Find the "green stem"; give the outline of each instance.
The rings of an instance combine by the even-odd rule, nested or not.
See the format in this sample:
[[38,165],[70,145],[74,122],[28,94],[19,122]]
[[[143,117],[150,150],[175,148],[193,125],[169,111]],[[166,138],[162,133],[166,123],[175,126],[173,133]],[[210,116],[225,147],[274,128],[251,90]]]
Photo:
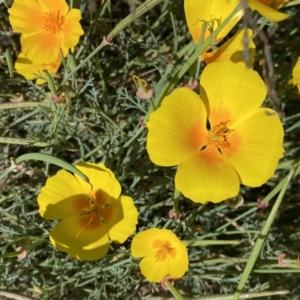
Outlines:
[[271,226],[274,220],[281,203],[286,191],[288,186],[300,164],[299,164],[291,169],[282,189],[276,200],[276,201],[268,217],[254,246],[241,278],[233,299],[234,300],[238,300],[240,295],[251,272],[253,268],[258,256],[265,241],[269,232]]
[[175,188],[174,195],[173,211],[173,216],[177,217],[175,216],[177,216],[179,212],[178,205],[179,207],[179,202],[180,192],[176,189]]
[[[260,292],[248,293],[244,293],[240,295],[239,299],[248,299],[261,297],[265,297],[277,295],[285,295],[290,293],[290,291],[286,290],[277,290],[275,291],[268,291]],[[229,294],[225,295],[219,295],[205,296],[201,297],[191,298],[191,300],[232,300],[233,294]]]
[[177,300],[185,300],[185,299],[173,285],[167,280],[166,279],[165,283],[169,290],[175,298]]
[[109,44],[113,39],[116,36],[130,24],[140,17],[155,6],[164,0],[148,0],[138,7],[133,13],[129,15],[116,25],[116,27],[107,35],[108,36],[103,38],[103,40],[99,46],[93,51],[77,66],[72,69],[70,73],[67,74],[61,84],[61,86],[65,85],[65,84],[73,74],[74,74],[80,69],[94,56],[104,47]]
[[218,245],[236,245],[240,244],[240,240],[196,240],[192,241],[181,241],[184,243],[188,246],[190,247],[199,246]]
[[11,109],[25,108],[30,107],[37,107],[37,106],[45,104],[46,103],[40,102],[22,102],[18,103],[4,103],[0,104],[0,110]]
[[[186,62],[175,74],[171,79],[167,81],[160,92],[157,96],[155,102],[156,109],[160,104],[162,100],[167,94],[177,83],[182,77],[190,68],[193,64],[205,50],[213,41],[216,37],[237,12],[241,9],[240,3],[225,20],[221,24],[202,44],[204,30],[207,24],[203,24],[203,28],[199,43],[198,44],[194,53]],[[148,112],[143,121],[146,122],[153,111],[151,106]],[[159,85],[162,83],[160,82],[157,84]]]

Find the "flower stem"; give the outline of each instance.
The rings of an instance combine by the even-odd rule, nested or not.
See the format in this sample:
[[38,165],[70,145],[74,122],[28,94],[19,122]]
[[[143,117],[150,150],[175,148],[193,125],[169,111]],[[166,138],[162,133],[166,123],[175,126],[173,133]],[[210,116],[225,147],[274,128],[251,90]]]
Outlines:
[[299,162],[296,166],[292,167],[287,178],[286,179],[280,193],[277,198],[275,203],[262,229],[260,235],[257,240],[254,246],[248,261],[246,265],[238,286],[233,298],[233,300],[237,300],[238,299],[253,268],[259,254],[271,227],[281,203],[286,191],[288,186],[290,182],[299,168],[300,164]]
[[185,300],[184,298],[174,286],[167,280],[166,279],[165,283],[169,290],[175,298],[177,300]]

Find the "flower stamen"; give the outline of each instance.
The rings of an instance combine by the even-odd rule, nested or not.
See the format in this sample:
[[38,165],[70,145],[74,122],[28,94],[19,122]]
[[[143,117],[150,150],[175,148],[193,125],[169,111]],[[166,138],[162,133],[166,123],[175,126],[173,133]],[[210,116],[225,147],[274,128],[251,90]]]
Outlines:
[[159,249],[159,251],[158,249],[155,256],[156,260],[157,261],[165,261],[168,255],[174,257],[176,253],[176,250],[172,247],[170,242],[166,240],[167,241],[162,242],[162,244]]
[[230,148],[230,143],[228,142],[228,138],[229,134],[234,130],[228,128],[226,125],[229,121],[223,121],[218,124],[219,125],[213,126],[213,127],[209,132],[208,136],[207,137],[208,145],[215,145],[220,153],[222,154],[224,150],[224,148]]
[[55,35],[62,31],[62,26],[65,20],[64,16],[61,16],[59,11],[56,12],[58,13],[52,12],[45,13],[44,20],[44,29],[50,33],[51,34]]

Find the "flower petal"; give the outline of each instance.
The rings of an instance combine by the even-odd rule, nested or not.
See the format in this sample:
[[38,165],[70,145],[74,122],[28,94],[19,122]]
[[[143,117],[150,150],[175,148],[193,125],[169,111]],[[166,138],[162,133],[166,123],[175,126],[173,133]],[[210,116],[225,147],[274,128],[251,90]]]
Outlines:
[[262,3],[257,0],[248,0],[248,6],[253,10],[254,10],[258,11],[261,15],[270,20],[276,22],[282,21],[286,19],[291,15],[283,13],[282,13]]
[[90,213],[85,215],[69,217],[63,220],[56,225],[50,234],[50,240],[54,247],[61,251],[68,253],[72,257],[82,260],[90,260],[90,261],[99,259],[105,256],[109,247],[109,240],[105,225],[104,227],[97,213]]
[[134,204],[133,199],[127,196],[123,196],[111,203],[111,208],[113,213],[111,218],[105,220],[105,225],[108,231],[110,239],[118,243],[123,243],[129,236],[135,232],[138,221],[138,212]]
[[299,56],[296,64],[293,70],[293,84],[298,86],[299,92],[300,90],[300,58]]
[[232,155],[226,158],[231,163],[238,173],[243,184],[252,187],[256,187],[261,185],[264,183],[273,175],[279,160],[283,155],[284,150],[282,146],[284,133],[283,131],[283,127],[276,112],[270,109],[264,108],[260,108],[251,116],[235,128],[232,134],[238,134],[241,138],[240,144],[238,150]]
[[91,190],[91,185],[94,191],[101,190],[105,192],[109,196],[112,198],[117,199],[121,192],[121,187],[113,172],[102,163],[95,164],[93,163],[81,162],[76,165],[76,168],[82,172],[88,177],[91,184],[89,184],[86,182],[79,176],[75,174],[75,176],[80,183],[87,194],[90,194]]
[[[57,59],[54,63],[50,64],[46,64],[38,65],[34,64],[21,52],[18,56],[15,65],[16,72],[24,76],[27,80],[31,80],[35,79],[40,76],[44,77],[43,70],[47,70],[53,77],[56,74],[59,67],[62,61],[59,54]],[[38,84],[44,83],[46,81],[41,78],[38,78],[37,83]]]
[[57,54],[58,54],[62,45],[61,35],[52,35],[44,30],[30,35],[22,35],[21,37],[22,51],[27,58],[32,61],[33,64],[51,64],[55,62],[57,58]]
[[179,164],[183,162],[191,155],[196,153],[206,142],[206,137],[207,133],[206,126],[206,113],[204,105],[198,95],[194,92],[187,88],[177,88],[169,95],[164,98],[161,107],[151,114],[147,126],[149,131],[147,138],[147,150],[150,157],[151,161],[160,166],[171,166]]
[[211,127],[218,125],[222,121],[226,121],[229,128],[242,121],[253,114],[261,105],[265,98],[267,91],[266,87],[264,83],[257,72],[251,69],[248,69],[244,63],[234,63],[230,61],[221,61],[223,62],[209,64],[204,70],[201,76],[200,84],[201,96],[209,112],[209,120]]
[[240,178],[232,165],[225,161],[215,146],[208,146],[207,148],[201,151],[196,155],[190,158],[178,168],[175,178],[175,187],[186,197],[195,202],[205,204],[207,201],[215,203],[234,197],[238,194],[240,185]]
[[245,30],[240,30],[231,38],[216,50],[212,52],[202,54],[201,56],[204,61],[208,64],[213,62],[217,62],[225,60],[230,60],[236,63],[241,61],[245,62],[249,61],[250,65],[252,66],[254,61],[255,45],[251,37],[253,32],[248,28],[246,35],[248,39],[248,44],[247,46],[249,50],[250,57],[248,57],[246,61],[244,57],[245,53],[245,48],[244,44],[245,34]]
[[62,31],[63,46],[67,48],[73,48],[79,41],[79,37],[84,34],[84,32],[80,24],[81,14],[80,10],[76,9],[71,9],[69,13],[66,15]]
[[55,220],[56,219],[61,219],[80,214],[85,207],[89,207],[89,196],[85,193],[77,179],[70,173],[64,170],[60,170],[57,174],[47,179],[46,184],[41,190],[37,200],[40,208],[39,212],[43,218]]
[[151,253],[143,258],[140,263],[139,265],[141,270],[142,275],[150,282],[161,282],[164,277],[170,274],[170,263],[169,258],[164,261],[160,261],[156,262],[156,253]]
[[60,15],[64,16],[68,13],[69,9],[69,7],[65,0],[57,0],[53,1],[43,0],[38,0],[39,4],[43,7],[45,11],[50,12],[55,12],[59,11],[60,13]]
[[12,7],[8,11],[10,15],[9,20],[13,30],[21,33],[28,34],[35,33],[43,30],[44,24],[44,20],[43,15],[47,12],[37,1],[27,0],[14,0]]
[[[184,0],[184,7],[187,24],[191,35],[195,43],[197,44],[201,35],[202,26],[205,22],[207,24],[207,28],[204,35],[204,41],[210,36],[211,32],[217,28],[230,14],[236,7],[240,2],[237,0],[227,0],[226,3],[223,1],[192,0],[191,0]],[[215,44],[224,38],[236,24],[241,18],[243,14],[243,10],[241,8],[235,15],[227,24],[217,36],[215,40]]]
[[157,228],[150,228],[150,229],[140,232],[133,238],[131,246],[131,253],[133,257],[143,257],[151,254],[157,251],[157,249],[153,247],[153,244],[156,239],[160,238],[160,232],[161,230]]

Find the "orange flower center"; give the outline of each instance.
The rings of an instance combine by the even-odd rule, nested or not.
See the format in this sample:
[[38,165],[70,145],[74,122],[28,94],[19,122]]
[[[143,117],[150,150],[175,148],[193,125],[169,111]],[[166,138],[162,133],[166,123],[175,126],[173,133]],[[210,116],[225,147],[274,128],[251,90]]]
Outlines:
[[60,16],[60,11],[55,12],[53,11],[44,14],[44,29],[50,33],[55,35],[62,31],[62,26],[65,20],[64,16]]
[[279,6],[283,4],[288,2],[290,0],[257,0],[260,2],[265,5],[275,9],[278,9]]
[[166,240],[165,241],[159,240],[155,240],[153,246],[155,247],[153,248],[158,248],[158,249],[155,255],[156,261],[165,261],[169,255],[170,256],[173,258],[176,256],[176,250],[172,247],[170,242]]
[[90,220],[89,224],[91,224],[88,226],[92,227],[95,222],[92,221],[98,219],[103,223],[108,221],[111,217],[113,213],[112,208],[112,207],[108,201],[106,196],[101,190],[95,191],[94,190],[90,192],[89,206],[85,206],[80,210],[82,211],[84,215],[88,216]]
[[230,148],[230,144],[228,141],[228,137],[233,130],[228,128],[226,125],[229,121],[223,121],[218,124],[219,125],[214,126],[211,130],[209,130],[207,138],[208,145],[214,145],[218,150],[222,155],[224,151],[224,148]]

